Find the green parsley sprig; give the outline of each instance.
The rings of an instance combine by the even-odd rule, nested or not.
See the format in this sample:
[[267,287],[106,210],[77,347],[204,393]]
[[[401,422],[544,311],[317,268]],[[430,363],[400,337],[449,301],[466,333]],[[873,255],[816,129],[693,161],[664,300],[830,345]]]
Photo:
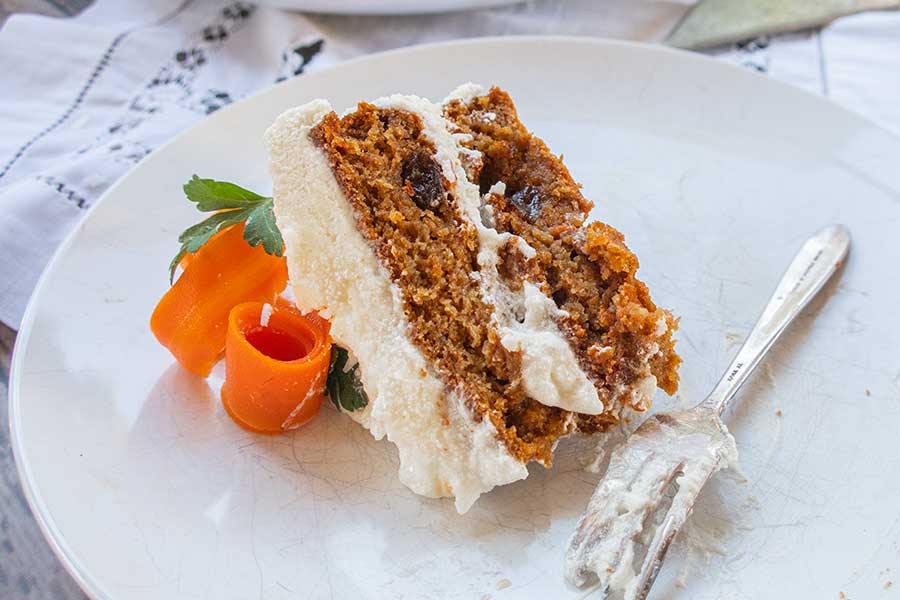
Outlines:
[[217,233],[235,224],[244,223],[244,239],[253,247],[262,244],[266,253],[279,257],[283,255],[284,243],[281,233],[277,226],[273,210],[273,198],[262,196],[232,183],[200,178],[195,174],[183,187],[187,199],[196,204],[196,208],[202,212],[216,212],[212,216],[182,232],[177,240],[183,244],[169,266],[170,284],[174,277],[175,269],[185,255],[196,252]]
[[334,344],[332,351],[331,362],[326,382],[326,386],[330,399],[337,409],[351,412],[364,408],[369,402],[358,373],[359,367],[358,363],[349,368],[347,366],[349,355],[348,350]]
[[[210,179],[204,179],[194,175],[183,187],[185,195],[202,212],[216,212],[212,216],[182,232],[177,240],[183,245],[170,264],[170,283],[174,277],[175,268],[186,254],[196,252],[217,233],[235,224],[244,223],[244,239],[253,247],[261,244],[268,254],[280,257],[284,251],[284,242],[275,220],[272,198],[263,196],[232,183]],[[359,376],[358,363],[348,368],[349,352],[336,344],[332,346],[332,354],[326,384],[330,399],[338,410],[355,411],[364,408],[369,402]]]

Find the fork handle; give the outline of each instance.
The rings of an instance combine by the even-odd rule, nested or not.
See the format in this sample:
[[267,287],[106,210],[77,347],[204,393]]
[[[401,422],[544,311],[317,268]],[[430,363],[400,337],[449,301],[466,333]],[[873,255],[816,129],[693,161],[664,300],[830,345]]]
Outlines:
[[707,398],[701,403],[701,407],[713,410],[720,416],[735,394],[758,365],[765,354],[786,328],[840,267],[849,250],[850,236],[847,228],[842,225],[831,225],[824,228],[806,241],[789,266],[764,310],[742,346],[724,374]]

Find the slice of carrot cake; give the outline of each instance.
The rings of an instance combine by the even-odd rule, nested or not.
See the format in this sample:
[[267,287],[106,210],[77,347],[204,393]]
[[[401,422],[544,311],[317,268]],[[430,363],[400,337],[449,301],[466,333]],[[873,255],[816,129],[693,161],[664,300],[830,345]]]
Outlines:
[[672,393],[677,385],[677,358],[672,347],[673,317],[651,303],[646,287],[634,278],[637,262],[615,230],[602,224],[583,225],[589,205],[561,163],[519,123],[509,97],[496,89],[487,94],[468,86],[442,106],[414,96],[393,96],[360,105],[341,117],[320,99],[283,113],[267,133],[276,217],[286,245],[291,282],[298,305],[304,310],[320,310],[332,319],[332,338],[350,353],[369,403],[349,414],[379,438],[386,436],[399,448],[401,482],[425,496],[455,496],[457,510],[464,513],[483,491],[527,476],[526,464],[534,459],[549,467],[556,441],[576,429],[591,432],[609,427],[628,409],[644,410],[657,384]]
[[579,364],[596,387],[605,409],[601,414],[578,414],[578,429],[587,432],[602,430],[616,422],[624,409],[646,410],[656,386],[673,395],[678,386],[677,369],[681,361],[674,349],[673,333],[678,324],[669,312],[655,307],[646,285],[635,277],[639,260],[625,245],[623,235],[608,225],[595,221],[584,225],[593,204],[586,199],[560,159],[552,154],[542,140],[531,134],[520,121],[510,96],[495,86],[486,93],[480,85],[466,84],[451,93],[444,102],[444,115],[465,135],[459,136],[467,151],[479,153],[480,161],[470,161],[468,177],[479,185],[492,228],[522,238],[534,251],[533,265],[528,265],[521,255],[511,256],[504,272],[523,273],[553,299],[559,311],[555,320],[578,357]]

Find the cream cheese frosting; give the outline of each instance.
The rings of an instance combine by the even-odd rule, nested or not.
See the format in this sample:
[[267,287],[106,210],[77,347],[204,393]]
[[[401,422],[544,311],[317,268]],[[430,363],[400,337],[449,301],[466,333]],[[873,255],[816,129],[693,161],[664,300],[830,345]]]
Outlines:
[[[290,279],[296,301],[303,311],[319,310],[332,320],[332,337],[359,360],[361,381],[370,401],[364,410],[348,413],[378,439],[386,437],[397,446],[400,459],[400,480],[414,492],[429,497],[454,496],[457,510],[465,513],[481,493],[528,476],[526,466],[511,456],[488,418],[477,422],[458,391],[448,390],[408,337],[402,294],[356,226],[352,207],[334,176],[323,151],[310,139],[310,130],[332,110],[328,101],[316,100],[283,113],[266,132],[277,221],[285,241]],[[437,161],[462,218],[477,229],[480,246],[478,278],[484,298],[496,307],[492,317],[505,347],[522,353],[522,384],[530,396],[544,404],[588,414],[600,414],[604,406],[555,322],[559,309],[537,286],[527,283],[516,293],[502,282],[497,270],[499,249],[509,242],[515,243],[526,258],[535,252],[523,239],[495,231],[483,217],[483,201],[477,186],[468,181],[461,160],[461,141],[436,104],[414,96],[395,95],[373,101],[376,106],[410,111],[422,118],[423,134],[435,145]]]
[[[285,241],[291,283],[298,306],[305,311],[320,310],[332,320],[331,334],[337,343],[351,350],[359,362],[361,379],[370,401],[363,411],[348,413],[378,439],[386,437],[397,446],[401,463],[399,479],[414,492],[429,497],[454,496],[458,512],[466,512],[480,494],[500,485],[527,477],[527,469],[507,452],[489,419],[476,424],[456,393],[447,394],[420,351],[408,340],[401,296],[365,239],[357,230],[351,207],[335,179],[322,151],[309,139],[309,131],[332,109],[326,101],[318,100],[283,113],[266,133],[273,184],[276,218]],[[441,407],[446,406],[450,426],[444,426]]]
[[[602,414],[604,405],[592,383],[580,366],[570,344],[556,325],[558,318],[566,313],[558,309],[554,301],[531,284],[526,283],[523,294],[513,295],[504,287],[485,285],[488,294],[499,308],[495,316],[503,336],[501,342],[508,350],[521,350],[523,359],[523,383],[530,396],[545,405],[589,415]],[[475,220],[482,246],[478,264],[490,274],[482,277],[482,281],[492,281],[491,270],[496,273],[497,249],[512,238],[526,258],[534,257],[535,251],[524,239],[505,233],[500,234],[494,228],[492,207],[482,201],[480,208],[481,223]],[[646,411],[657,388],[657,378],[650,373],[649,364],[646,375],[633,385],[615,387],[609,398],[625,406],[631,406]],[[479,84],[468,82],[457,87],[444,98],[442,105],[457,101],[467,104],[477,97],[485,94],[485,88]],[[486,194],[504,194],[506,190],[505,182],[496,182]],[[663,335],[667,327],[665,319],[660,318],[656,325],[656,335]],[[495,113],[486,113],[482,116],[491,122],[496,118]],[[660,352],[657,346],[649,355]],[[497,295],[506,297],[497,301]],[[515,318],[509,319],[510,311]]]

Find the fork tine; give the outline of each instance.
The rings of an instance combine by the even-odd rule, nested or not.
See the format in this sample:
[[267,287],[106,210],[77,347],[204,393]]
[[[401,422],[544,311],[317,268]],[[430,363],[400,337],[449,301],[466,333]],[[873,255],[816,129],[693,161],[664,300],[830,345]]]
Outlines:
[[666,516],[664,523],[657,531],[649,548],[639,573],[635,581],[633,600],[645,600],[651,589],[661,568],[666,552],[683,524],[685,520],[674,518],[671,513]]
[[[594,493],[572,537],[566,556],[564,571],[566,578],[577,587],[582,587],[593,572],[597,577],[603,598],[611,591],[623,591],[626,600],[644,600],[655,580],[669,546],[688,517],[700,491],[715,472],[727,466],[736,456],[735,442],[719,419],[696,407],[688,411],[651,417],[635,431],[624,445],[614,450],[606,473]],[[671,503],[663,504],[663,495],[671,498]],[[666,494],[667,490],[675,490],[673,495]]]
[[[609,474],[624,469],[621,456],[614,455],[611,461],[606,475],[597,487],[571,538],[567,554],[569,564],[574,568],[565,575],[572,583],[579,587],[585,584],[592,573],[597,575],[600,587],[605,587],[611,577],[619,567],[622,557],[633,542],[633,537],[637,535],[636,524],[626,528],[619,540],[619,545],[613,552],[615,559],[609,566],[610,570],[601,573],[596,571],[591,564],[592,552],[608,538],[611,519],[615,516],[609,512],[616,498],[623,490],[613,484],[609,479]],[[640,463],[631,465],[631,477],[625,484],[625,489],[629,490],[644,473],[644,466],[653,459],[653,455],[646,455]]]
[[659,573],[667,551],[675,537],[688,518],[699,493],[713,474],[715,470],[695,469],[690,465],[683,469],[680,479],[684,483],[680,485],[674,497],[661,526],[657,528],[652,540],[649,545],[642,565],[628,596],[629,600],[645,600]]
[[[631,462],[621,455],[614,455],[606,475],[597,488],[571,539],[566,562],[566,578],[580,588],[585,584],[592,573],[597,576],[600,588],[608,588],[614,581],[623,577],[632,578],[625,573],[632,572],[636,543],[650,525],[647,520],[658,508],[658,500],[681,469],[681,464],[676,462],[660,467],[659,462],[668,458],[649,451],[639,462]],[[650,492],[640,505],[628,506],[635,486]],[[625,472],[631,476],[625,482],[618,478]],[[611,531],[613,521],[618,523],[615,532]],[[650,463],[657,465],[655,469],[647,470]]]

